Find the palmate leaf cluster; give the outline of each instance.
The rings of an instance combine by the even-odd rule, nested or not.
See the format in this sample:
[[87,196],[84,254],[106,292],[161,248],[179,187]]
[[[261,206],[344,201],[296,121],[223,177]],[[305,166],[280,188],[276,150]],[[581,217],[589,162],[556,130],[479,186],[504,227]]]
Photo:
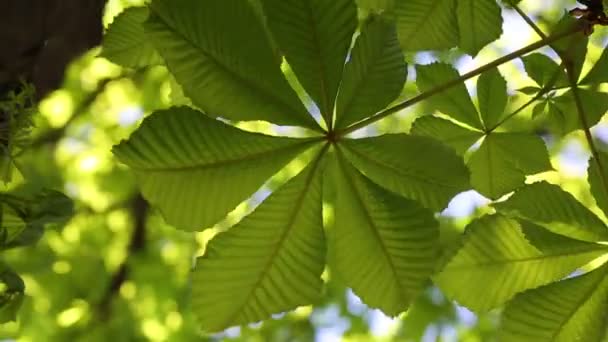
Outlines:
[[[605,256],[608,231],[604,221],[557,186],[544,182],[525,185],[526,177],[553,169],[543,139],[529,131],[506,131],[503,124],[510,119],[508,85],[498,68],[489,68],[478,78],[475,102],[462,82],[436,94],[427,102],[434,114],[417,118],[410,132],[352,139],[346,134],[386,108],[399,97],[408,76],[403,52],[457,48],[473,56],[501,35],[501,9],[494,0],[367,1],[370,15],[359,20],[357,6],[353,0],[197,0],[155,0],[147,7],[128,9],[116,18],[106,34],[102,56],[126,67],[139,68],[162,63],[168,68],[191,105],[165,109],[152,113],[129,139],[114,147],[114,155],[135,172],[145,197],[171,225],[190,232],[211,228],[294,160],[301,165],[297,174],[281,184],[239,223],[214,237],[197,260],[192,275],[192,305],[203,329],[210,332],[266,319],[275,314],[319,301],[326,280],[343,282],[368,305],[393,316],[403,313],[431,279],[451,298],[480,313],[506,304],[502,330],[505,340],[572,341],[584,335],[602,337],[608,296],[605,265],[576,277],[566,278],[595,259]],[[521,90],[534,96],[552,118],[565,133],[585,127],[572,119],[577,111],[575,90],[558,92],[572,82],[549,57],[539,54],[523,57],[527,72],[539,86]],[[439,225],[435,217],[456,194],[471,188],[496,201],[515,191],[508,199],[493,204],[494,213],[471,222],[458,248],[440,258]],[[461,76],[450,63],[415,65],[415,82],[419,92],[429,92]],[[589,183],[599,207],[608,213],[608,192],[605,153],[590,162]],[[273,136],[238,129],[235,122],[255,120],[300,128],[298,137]],[[596,124],[606,110],[603,92],[578,88],[591,124]],[[576,82],[578,87],[605,82],[605,69],[598,67]],[[575,34],[581,52],[570,57],[578,79],[587,41]],[[553,44],[561,50],[568,40]],[[287,81],[291,72],[298,81]]]

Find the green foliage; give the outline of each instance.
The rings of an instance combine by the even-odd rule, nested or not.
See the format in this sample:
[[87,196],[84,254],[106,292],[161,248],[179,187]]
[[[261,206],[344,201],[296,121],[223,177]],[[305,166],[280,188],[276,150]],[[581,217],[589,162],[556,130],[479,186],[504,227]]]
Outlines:
[[[608,193],[608,157],[590,127],[601,122],[608,108],[608,99],[602,84],[608,82],[608,53],[599,51],[582,20],[542,12],[550,31],[539,41],[464,74],[456,67],[466,52],[475,64],[505,50],[491,45],[502,33],[502,7],[494,0],[152,0],[147,6],[127,8],[113,19],[104,38],[101,57],[75,66],[64,88],[39,107],[75,111],[58,118],[46,112],[27,155],[4,153],[24,169],[1,194],[0,248],[7,261],[0,266],[0,322],[14,320],[21,305],[17,329],[28,339],[108,341],[231,339],[232,330],[211,337],[199,335],[241,326],[239,340],[312,340],[324,322],[347,317],[349,338],[369,340],[368,307],[400,319],[389,339],[417,341],[431,325],[439,330],[462,319],[453,301],[474,311],[478,320],[472,328],[457,328],[459,341],[495,339],[495,309],[504,306],[498,336],[507,341],[601,340],[605,332]],[[31,121],[21,98],[13,96],[0,111],[15,113],[0,145],[9,152],[13,143],[30,139]],[[560,148],[584,138],[591,153],[586,182],[564,172]],[[450,218],[462,192],[473,189],[491,202],[465,218]],[[36,188],[68,189],[79,204],[74,215],[72,201],[58,192],[20,192],[22,183]],[[529,80],[515,66],[503,64],[521,57]],[[533,25],[516,1],[504,1]],[[131,113],[134,103],[142,103],[143,121]],[[534,52],[544,47],[553,49],[557,55]],[[355,295],[365,304],[353,309]],[[592,66],[586,53],[599,58]],[[140,70],[121,73],[120,67]],[[268,319],[262,326],[249,324]]]
[[487,44],[499,38],[502,33],[502,19],[499,6],[494,0],[487,0],[477,1],[471,0],[415,0],[411,1],[397,1],[396,9],[399,34],[402,46],[405,51],[433,50],[446,49],[457,46],[470,55],[474,56]]

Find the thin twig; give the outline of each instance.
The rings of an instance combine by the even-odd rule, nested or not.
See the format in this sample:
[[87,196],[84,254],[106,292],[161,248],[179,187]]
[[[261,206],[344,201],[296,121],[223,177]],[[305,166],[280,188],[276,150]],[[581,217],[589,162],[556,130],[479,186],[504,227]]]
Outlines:
[[368,118],[358,122],[346,128],[336,132],[336,136],[343,136],[350,133],[367,126],[384,118],[429,98],[437,94],[445,91],[471,78],[478,76],[484,72],[524,55],[537,49],[545,46],[583,30],[586,27],[582,25],[574,25],[572,28],[551,36],[546,39],[542,39],[523,48],[508,54],[461,76],[452,80],[437,86],[436,87],[407,100],[395,105]]

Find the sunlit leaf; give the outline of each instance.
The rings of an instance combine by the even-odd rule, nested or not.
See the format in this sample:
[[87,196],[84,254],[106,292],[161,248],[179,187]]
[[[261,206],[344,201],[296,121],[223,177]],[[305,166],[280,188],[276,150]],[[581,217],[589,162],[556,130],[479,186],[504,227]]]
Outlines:
[[608,241],[608,229],[599,218],[574,198],[570,193],[563,191],[560,187],[543,181],[527,185],[518,190],[507,201],[495,204],[497,210],[510,216],[529,220],[546,228],[556,233],[586,241]]
[[[479,115],[469,95],[464,83],[463,83],[439,93],[431,98],[428,102],[432,107],[456,120],[480,129],[484,126],[481,123]],[[448,64],[440,63],[434,63],[426,65],[416,65],[416,82],[418,87],[421,92],[426,92],[442,84],[459,77],[458,71]]]
[[343,141],[344,153],[353,165],[376,183],[391,191],[395,192],[405,197],[419,201],[426,207],[438,211],[446,207],[451,198],[457,194],[469,188],[469,173],[461,158],[451,151],[433,140],[426,137],[401,134],[391,134],[375,137]]
[[608,301],[608,282],[606,272],[608,268],[606,266],[584,275],[571,278],[533,290],[528,291],[516,297],[512,302],[508,304],[503,314],[500,335],[501,340],[507,341],[538,342],[597,341],[601,341],[605,335],[606,327],[606,308]]
[[166,220],[176,227],[189,230],[208,228],[224,217],[230,211],[260,188],[262,184],[288,162],[312,144],[310,139],[300,139],[273,137],[239,130],[187,107],[180,107],[154,113],[146,119],[140,128],[126,141],[114,148],[115,155],[124,163],[131,167],[139,179],[144,196],[153,204],[159,207]]
[[397,15],[397,26],[400,42],[404,51],[438,50],[451,48],[457,45],[459,41],[458,28],[457,20],[455,15],[456,7],[456,0],[410,0],[404,1],[397,1],[395,10]]
[[523,185],[526,176],[550,170],[552,169],[547,150],[541,138],[530,134],[516,133],[493,133],[486,136],[480,147],[473,153],[468,161],[468,165],[471,171],[471,183],[475,189],[485,196],[495,199]]
[[237,0],[214,1],[210,0],[193,1],[189,0],[154,0],[151,5],[151,15],[145,26],[147,35],[154,43],[167,63],[169,69],[183,88],[184,92],[196,106],[211,115],[237,120],[265,120],[284,125],[302,125],[316,130],[318,127],[284,77],[261,21],[247,1]]
[[380,309],[388,315],[394,316],[406,310],[411,302],[426,283],[434,268],[437,254],[438,226],[431,212],[425,209],[415,202],[405,199],[382,188],[368,180],[340,156],[334,168],[337,192],[334,209],[335,217],[335,224],[330,237],[330,249],[333,256],[332,268],[357,295],[369,306]]
[[580,82],[579,84],[595,84],[604,83],[608,82],[608,47],[604,48],[600,57],[595,63],[591,69]]
[[459,155],[463,155],[471,146],[483,136],[483,133],[479,131],[474,131],[464,127],[459,126],[448,120],[432,116],[424,116],[417,119],[412,125],[411,134],[430,137],[440,141],[455,150]]
[[399,46],[394,25],[385,22],[380,18],[373,17],[363,26],[361,34],[357,39],[349,61],[346,65],[344,75],[337,102],[336,113],[336,128],[342,128],[369,116],[384,108],[400,94],[407,77],[407,66]]
[[599,164],[597,159],[593,158],[590,161],[588,171],[588,181],[590,185],[593,196],[599,208],[608,216],[608,155],[603,152],[599,152]]
[[498,123],[503,114],[508,101],[507,86],[506,82],[498,70],[499,69],[493,69],[482,74],[478,79],[477,86],[479,109],[482,120],[486,128],[491,128]]
[[318,105],[325,120],[329,125],[333,114],[335,99],[342,76],[344,65],[353,34],[357,26],[357,12],[354,0],[262,0],[268,20],[268,24],[286,59],[306,91]]
[[146,38],[143,25],[149,14],[148,8],[144,7],[130,7],[118,15],[108,28],[103,40],[101,56],[106,58],[115,63],[126,67],[139,68],[163,63],[162,59],[155,49],[150,40]]
[[204,256],[199,258],[193,274],[192,296],[193,308],[204,330],[213,332],[222,330],[230,326],[246,324],[268,318],[273,314],[295,309],[297,306],[311,304],[319,299],[323,283],[320,277],[325,264],[325,242],[322,215],[320,160],[318,160],[273,193],[253,212],[232,228],[214,238],[208,245]]
[[[524,226],[514,220],[498,215],[492,215],[476,220],[466,228],[461,247],[434,278],[436,284],[449,296],[468,308],[480,312],[500,306],[519,292],[546,284],[564,277],[585,264],[606,253],[607,248],[601,245],[579,241],[556,235],[540,227],[528,224]],[[530,240],[530,235],[544,242],[542,246],[535,246]]]
[[502,21],[501,10],[495,0],[458,0],[457,3],[456,13],[458,20],[459,42],[458,46],[464,51],[473,56],[475,56],[483,47],[499,38],[502,33]]
[[[581,123],[573,93],[571,89],[562,95],[554,99],[555,106],[561,113],[561,115],[553,117],[562,134],[566,134],[577,129],[582,129],[583,127]],[[598,123],[608,110],[608,93],[586,89],[580,89],[579,87],[578,91],[587,124],[591,127]]]
[[550,81],[554,80],[553,87],[562,87],[568,85],[568,79],[565,70],[561,67],[551,58],[541,53],[533,53],[522,58],[526,72],[530,78],[532,78],[540,87],[544,87],[548,85]]

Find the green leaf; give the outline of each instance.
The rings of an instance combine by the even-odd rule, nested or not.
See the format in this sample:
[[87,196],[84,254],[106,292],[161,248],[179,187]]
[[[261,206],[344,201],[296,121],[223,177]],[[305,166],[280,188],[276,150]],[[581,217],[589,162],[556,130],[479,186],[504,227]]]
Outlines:
[[146,38],[143,26],[144,21],[148,18],[149,12],[148,7],[129,7],[117,16],[109,27],[103,39],[101,56],[106,58],[113,62],[122,66],[133,68],[139,68],[163,63],[162,59],[155,49],[152,43]]
[[502,33],[502,21],[501,10],[495,0],[458,0],[457,3],[456,13],[458,20],[459,42],[458,46],[469,55],[474,56],[486,45],[498,39]]
[[[500,306],[521,291],[543,285],[564,277],[585,264],[606,253],[606,246],[574,240],[553,234],[537,226],[527,224],[524,229],[517,221],[497,215],[483,217],[472,222],[466,229],[461,247],[434,279],[435,283],[450,297],[474,311],[481,312]],[[540,248],[532,244],[528,239],[531,234],[545,243]]]
[[223,117],[233,120],[264,120],[283,125],[299,125],[318,130],[318,125],[308,113],[295,92],[290,86],[282,73],[261,20],[247,1],[239,0],[154,0],[151,5],[151,15],[145,26],[146,32],[165,60],[171,72],[182,86],[185,94],[192,100],[193,104],[210,115]]
[[18,190],[13,193],[0,194],[0,216],[1,220],[0,235],[0,250],[36,244],[35,243],[39,240],[43,233],[45,226],[52,224],[62,224],[73,216],[73,203],[68,197],[59,192],[51,190],[45,190],[32,194],[25,194]]
[[405,199],[390,192],[371,182],[339,156],[339,165],[334,168],[337,192],[334,209],[335,223],[330,236],[330,248],[332,255],[332,268],[359,297],[369,306],[381,309],[385,314],[394,316],[406,310],[412,301],[427,282],[434,268],[437,255],[438,225],[431,212],[423,208],[416,202]]
[[[608,110],[608,94],[604,92],[578,88],[578,93],[580,98],[587,123],[590,127],[598,123]],[[563,113],[555,119],[562,134],[566,134],[575,130],[583,128],[581,124],[575,100],[571,89],[565,93],[554,99],[555,106]]]
[[411,134],[430,137],[440,141],[455,150],[460,155],[464,155],[467,150],[477,141],[483,136],[483,133],[478,131],[474,131],[455,124],[451,121],[433,116],[424,116],[417,119],[412,125]]
[[12,270],[8,266],[2,262],[0,262],[0,282],[1,286],[0,293],[0,323],[6,323],[12,321],[16,321],[18,310],[20,309],[24,296],[25,285],[22,279]]
[[384,108],[399,96],[407,77],[407,67],[398,42],[394,25],[386,22],[380,17],[372,17],[363,27],[351,53],[351,58],[346,65],[343,79],[337,101],[336,114],[336,128],[343,128],[375,113]]
[[458,24],[455,14],[456,8],[456,0],[403,0],[397,2],[395,11],[397,15],[397,28],[401,45],[404,51],[439,50],[455,47],[459,43]]
[[475,189],[485,196],[496,199],[507,193],[512,191],[523,185],[526,176],[550,170],[552,169],[547,150],[542,139],[535,135],[520,133],[493,133],[486,136],[478,150],[474,151],[468,161],[468,165],[471,171],[471,183]]
[[180,107],[154,113],[144,121],[140,128],[129,139],[114,148],[114,153],[120,161],[131,167],[140,180],[142,192],[146,199],[159,208],[166,220],[180,229],[192,230],[207,228],[213,225],[256,191],[270,177],[301,152],[313,144],[315,140],[274,137],[243,131],[207,117],[203,114],[187,107]]
[[268,24],[286,59],[306,91],[317,104],[327,124],[331,127],[335,100],[352,38],[357,26],[357,9],[353,0],[263,0],[264,8],[268,18]]
[[[570,35],[551,44],[551,47],[560,52],[564,57],[568,58],[572,66],[574,73],[574,78],[578,81],[587,53],[587,47],[589,39],[587,34],[580,30],[578,32]],[[566,12],[559,22],[551,29],[551,35],[555,35],[572,29],[581,24],[578,20]]]
[[558,65],[552,58],[540,53],[533,53],[522,58],[526,72],[530,78],[532,78],[541,88],[547,86],[549,82],[555,77],[555,73],[559,73],[552,88],[559,87],[563,87],[569,84],[565,70]]
[[594,198],[598,206],[608,218],[608,154],[599,151],[600,162],[593,157],[590,161],[588,171],[588,181]]
[[537,342],[602,341],[606,331],[606,305],[608,301],[608,281],[606,275],[607,266],[584,275],[568,279],[520,294],[512,302],[508,304],[503,314],[500,332],[500,340],[505,341]]
[[608,47],[605,47],[600,57],[594,64],[592,68],[586,75],[579,84],[585,85],[592,84],[597,84],[604,83],[608,82]]
[[[464,82],[458,85],[439,93],[428,100],[429,105],[439,111],[459,121],[480,129],[483,127],[480,120],[479,115],[474,105],[464,84]],[[422,92],[426,92],[459,77],[458,71],[448,64],[440,63],[434,63],[426,65],[416,65],[416,80],[418,88]]]
[[478,78],[477,86],[479,109],[483,123],[486,128],[492,128],[498,123],[503,114],[507,104],[508,99],[507,90],[507,85],[505,80],[497,69],[495,68],[484,73]]
[[517,191],[506,201],[494,204],[497,210],[510,216],[529,220],[559,234],[586,241],[608,241],[608,230],[601,220],[573,197],[570,193],[563,191],[560,187],[543,181],[527,185]]
[[387,189],[407,198],[419,201],[426,207],[436,211],[442,210],[455,195],[469,188],[469,173],[461,158],[452,151],[434,140],[426,137],[403,134],[389,134],[381,136],[351,140],[343,140],[344,154],[355,167],[376,183]]
[[316,159],[314,163],[273,193],[249,215],[228,231],[217,236],[209,243],[204,256],[199,258],[193,274],[192,287],[193,309],[203,329],[210,332],[220,331],[232,325],[241,325],[269,318],[271,314],[292,310],[298,306],[311,304],[319,299],[323,284],[320,277],[325,265],[325,242],[322,218],[321,180],[320,161]]

